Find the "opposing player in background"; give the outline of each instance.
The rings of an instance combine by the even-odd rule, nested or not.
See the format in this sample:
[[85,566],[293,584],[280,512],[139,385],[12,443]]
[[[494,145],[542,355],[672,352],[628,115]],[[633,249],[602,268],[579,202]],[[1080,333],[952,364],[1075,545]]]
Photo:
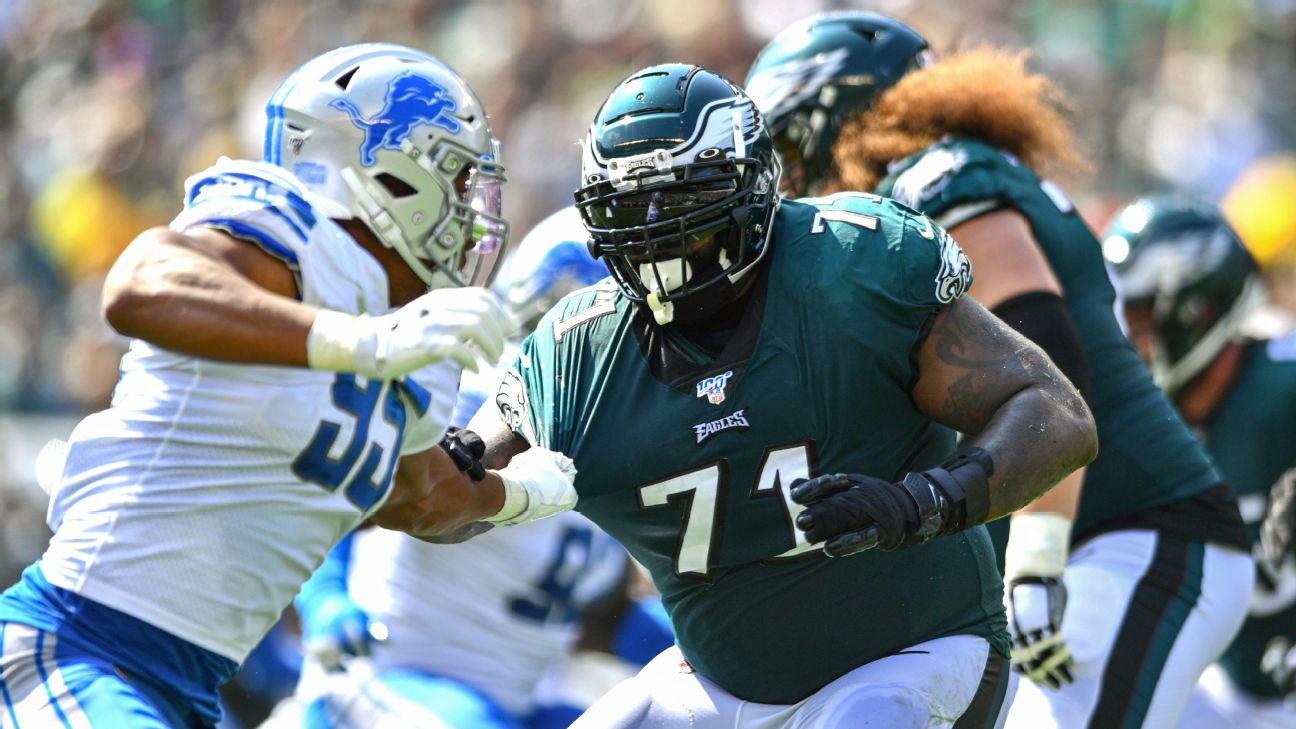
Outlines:
[[[512,529],[496,529],[454,548],[428,544],[395,531],[364,529],[342,540],[294,601],[302,620],[305,644],[324,670],[310,669],[295,701],[303,716],[292,725],[312,727],[436,726],[448,729],[550,729],[567,726],[586,706],[537,695],[537,685],[549,672],[559,670],[578,639],[589,606],[616,600],[616,609],[652,615],[652,605],[631,604],[623,595],[631,577],[626,551],[581,515],[570,512]],[[536,226],[508,256],[493,287],[520,326],[506,349],[507,363],[516,355],[518,342],[558,300],[607,276],[607,269],[589,256],[584,228],[575,208],[566,208]],[[452,424],[460,428],[498,388],[504,369],[484,366],[475,373],[465,372]],[[556,680],[564,696],[601,694],[642,666],[620,667],[609,657],[592,670],[604,673],[594,686],[570,687]],[[659,625],[655,636],[618,634],[620,641],[647,642],[638,648],[654,655],[672,644],[668,626]],[[370,656],[367,666],[353,676],[339,676],[348,656]],[[379,624],[387,637],[374,644],[369,633]],[[289,725],[285,715],[274,726]]]
[[1103,249],[1115,272],[1130,337],[1183,418],[1198,431],[1214,460],[1238,496],[1257,564],[1256,583],[1245,624],[1229,647],[1198,684],[1179,725],[1184,729],[1235,727],[1270,729],[1296,727],[1296,544],[1292,530],[1296,528],[1296,338],[1289,333],[1276,339],[1249,334],[1247,319],[1261,299],[1258,269],[1235,233],[1214,208],[1185,197],[1155,197],[1135,201],[1117,213],[1103,239]]
[[500,354],[508,318],[484,284],[505,241],[506,227],[497,214],[502,173],[485,111],[464,81],[438,59],[398,45],[348,46],[317,57],[289,76],[269,100],[264,162],[224,161],[187,181],[183,210],[170,226],[141,233],[112,269],[104,291],[104,312],[115,329],[133,338],[110,409],[85,418],[74,431],[48,517],[54,535],[46,552],[0,600],[0,727],[210,727],[218,720],[216,691],[271,626],[332,545],[364,519],[433,539],[477,519],[524,520],[546,507],[526,489],[545,487],[558,503],[570,487],[562,458],[539,451],[528,482],[495,472],[471,482],[438,445],[449,419],[462,367]]
[[1036,175],[1033,166],[1074,160],[1070,132],[1054,105],[1058,93],[1044,78],[1026,73],[1021,57],[988,50],[972,51],[934,62],[924,39],[908,26],[882,15],[859,12],[814,16],[784,31],[763,50],[749,73],[747,86],[768,117],[801,194],[866,189],[892,197],[932,217],[960,241],[977,271],[971,295],[1042,349],[1079,388],[1093,409],[1100,439],[1099,457],[1084,470],[1015,515],[1004,553],[1014,665],[1033,681],[1023,683],[1009,715],[1009,727],[1163,727],[1173,725],[1198,675],[1222,651],[1242,621],[1252,573],[1248,545],[1233,496],[1126,341],[1113,313],[1114,297],[1097,241],[1059,186]]
[[[488,442],[488,464],[531,445],[564,450],[578,465],[579,510],[623,544],[651,572],[679,642],[599,701],[575,727],[842,727],[868,720],[889,727],[994,726],[1010,690],[1001,589],[982,522],[1027,502],[1093,455],[1093,425],[1078,395],[1041,353],[962,295],[971,273],[956,243],[930,220],[873,195],[843,195],[830,200],[787,202],[778,197],[779,167],[761,115],[739,87],[700,67],[672,63],[645,69],[620,82],[596,115],[586,139],[577,207],[613,280],[567,297],[551,310],[525,342],[495,401],[469,425]],[[932,438],[933,418],[977,435],[955,456],[951,439]],[[838,522],[862,513],[872,517],[871,528],[825,541]]]

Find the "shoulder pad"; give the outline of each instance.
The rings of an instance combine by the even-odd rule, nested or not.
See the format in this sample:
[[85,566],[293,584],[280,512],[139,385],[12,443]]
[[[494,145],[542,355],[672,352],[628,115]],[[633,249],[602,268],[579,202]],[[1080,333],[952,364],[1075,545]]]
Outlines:
[[299,181],[283,169],[264,163],[223,159],[217,165],[191,177],[185,183],[185,209],[171,225],[180,230],[200,225],[225,228],[237,236],[251,239],[281,258],[307,244],[310,234],[320,216],[307,198]]
[[998,191],[995,170],[1005,167],[1020,167],[1020,162],[1010,154],[973,140],[950,140],[931,146],[895,164],[889,194],[904,205],[939,217],[949,207],[997,197]]

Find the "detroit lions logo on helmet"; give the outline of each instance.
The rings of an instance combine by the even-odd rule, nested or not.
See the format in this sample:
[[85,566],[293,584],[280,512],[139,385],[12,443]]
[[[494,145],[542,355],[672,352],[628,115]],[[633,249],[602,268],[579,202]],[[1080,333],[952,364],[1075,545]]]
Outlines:
[[402,142],[407,139],[417,125],[436,125],[455,134],[461,130],[460,122],[450,115],[457,107],[455,100],[448,97],[445,89],[428,78],[411,71],[399,75],[389,83],[383,108],[370,119],[364,119],[359,110],[347,99],[336,99],[329,105],[347,113],[353,124],[365,132],[360,158],[363,166],[370,167],[376,163],[375,152],[379,149],[399,150]]

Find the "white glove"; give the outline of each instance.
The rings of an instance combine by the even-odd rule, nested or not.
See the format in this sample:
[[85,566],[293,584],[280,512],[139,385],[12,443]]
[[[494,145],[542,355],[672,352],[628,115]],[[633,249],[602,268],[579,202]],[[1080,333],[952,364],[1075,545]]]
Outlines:
[[1067,592],[1062,576],[1066,563],[1071,521],[1057,514],[1027,512],[1013,517],[1005,564],[1005,601],[1013,646],[1011,659],[1013,668],[1038,684],[1053,689],[1073,681],[1072,669],[1075,662],[1060,630],[1067,601]]
[[506,467],[497,471],[505,487],[505,502],[499,513],[483,520],[491,523],[508,526],[529,522],[572,509],[578,500],[573,482],[577,472],[572,460],[562,453],[538,447],[533,447],[513,457]]
[[372,379],[393,379],[447,358],[476,373],[478,354],[492,364],[501,356],[506,335],[513,329],[509,316],[494,293],[481,287],[435,289],[393,312],[378,317],[354,316],[330,310],[319,310],[307,340],[308,365],[313,369],[356,373]]

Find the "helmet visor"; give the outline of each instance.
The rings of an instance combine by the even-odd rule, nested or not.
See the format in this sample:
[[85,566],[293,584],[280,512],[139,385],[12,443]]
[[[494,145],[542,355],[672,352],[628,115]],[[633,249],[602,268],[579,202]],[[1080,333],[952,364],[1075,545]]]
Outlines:
[[507,244],[508,236],[508,225],[502,216],[502,190],[503,178],[494,172],[473,167],[468,175],[466,183],[460,193],[472,212],[470,238],[465,248],[460,269],[465,284],[471,286],[488,286],[493,279]]

